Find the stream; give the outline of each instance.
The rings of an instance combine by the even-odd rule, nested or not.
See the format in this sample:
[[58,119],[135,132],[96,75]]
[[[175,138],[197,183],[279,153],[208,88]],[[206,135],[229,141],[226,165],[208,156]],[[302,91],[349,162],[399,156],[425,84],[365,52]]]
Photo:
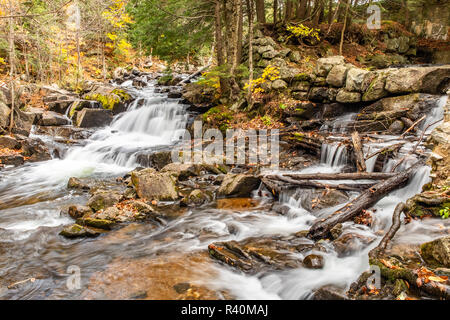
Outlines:
[[[143,150],[155,150],[163,147],[170,148],[177,131],[185,128],[188,122],[187,106],[179,103],[179,99],[169,99],[166,94],[156,92],[154,84],[142,89],[131,89],[137,98],[124,113],[117,115],[110,126],[97,131],[82,145],[73,146],[64,152],[63,158],[2,170],[0,177],[0,299],[175,299],[180,297],[174,287],[188,282],[197,288],[201,298],[272,299],[310,299],[314,291],[324,285],[333,285],[346,289],[369,267],[367,253],[377,245],[391,223],[392,213],[396,205],[421,192],[423,185],[431,181],[429,166],[423,166],[417,170],[408,185],[385,197],[374,206],[374,221],[370,227],[350,222],[343,224],[343,234],[351,233],[374,239],[369,245],[363,244],[351,254],[341,258],[332,248],[323,254],[325,261],[324,268],[319,270],[300,268],[278,271],[272,271],[250,276],[218,263],[209,257],[206,250],[209,244],[217,241],[242,240],[250,237],[273,236],[288,236],[301,230],[307,230],[316,219],[322,219],[343,205],[329,208],[313,213],[302,207],[302,192],[281,194],[280,201],[290,208],[285,216],[269,210],[273,201],[270,197],[255,194],[252,199],[221,199],[198,208],[175,209],[175,218],[160,226],[143,223],[130,223],[97,238],[70,240],[59,236],[62,226],[73,223],[72,219],[61,214],[61,209],[66,205],[87,203],[88,195],[79,191],[70,191],[66,188],[69,177],[87,177],[108,181],[124,175],[138,166],[137,155]],[[339,143],[345,130],[341,125],[345,121],[350,121],[355,114],[346,114],[336,120],[334,125],[321,129],[329,131],[332,136],[329,142],[323,145],[320,163],[295,173],[331,173],[341,172],[349,160],[344,147]],[[394,245],[405,246],[416,251],[418,244],[440,237],[450,225],[449,221],[428,219],[403,225],[393,240]],[[398,136],[379,135],[372,143],[364,144],[366,154],[399,142]],[[421,130],[441,118],[447,97],[442,97],[421,126]],[[390,172],[398,160],[409,153],[416,141],[404,144],[396,158],[383,164],[383,172]],[[81,288],[68,289],[67,282],[70,266],[80,269]],[[396,170],[401,171],[418,161],[415,155],[410,155]],[[30,278],[36,279],[7,289],[10,284]],[[375,157],[367,161],[368,171],[374,171]],[[50,137],[33,134],[47,142]],[[425,147],[420,146],[418,151],[426,153]],[[429,127],[426,135],[438,125]],[[331,185],[337,181],[323,181]],[[352,192],[350,198],[357,197]]]

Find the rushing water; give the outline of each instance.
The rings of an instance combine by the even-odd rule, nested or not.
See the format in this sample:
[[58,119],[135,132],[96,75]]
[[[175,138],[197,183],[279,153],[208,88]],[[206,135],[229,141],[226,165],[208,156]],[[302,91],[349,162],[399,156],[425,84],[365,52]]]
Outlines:
[[[67,240],[58,235],[62,225],[70,224],[72,220],[60,214],[61,207],[70,204],[86,202],[87,196],[81,192],[67,190],[66,185],[70,177],[92,177],[99,179],[120,176],[136,167],[136,154],[140,152],[171,144],[179,129],[185,128],[187,121],[185,106],[154,91],[153,86],[135,92],[138,98],[125,113],[116,116],[111,125],[94,133],[84,145],[70,148],[63,158],[2,171],[0,182],[0,299],[31,299],[130,298],[138,291],[146,290],[155,292],[150,298],[177,298],[172,286],[183,279],[218,292],[226,291],[233,297],[243,299],[308,299],[314,290],[323,285],[332,284],[345,288],[368,268],[367,253],[378,241],[368,246],[363,246],[350,256],[340,257],[332,250],[325,254],[325,267],[319,271],[302,268],[248,276],[200,255],[191,262],[190,255],[205,251],[208,245],[215,241],[240,240],[256,236],[289,235],[309,228],[314,221],[333,212],[337,207],[329,208],[313,213],[302,207],[300,200],[287,194],[280,198],[291,210],[286,216],[267,210],[271,200],[265,197],[248,200],[220,200],[201,208],[191,209],[175,209],[177,217],[160,226],[143,223],[130,224],[96,239]],[[394,207],[420,191],[423,184],[429,182],[429,168],[425,166],[417,170],[409,185],[387,196],[376,205],[375,220],[371,228],[349,222],[344,224],[344,231],[378,239],[389,226]],[[304,169],[300,172],[340,172],[348,161],[346,149],[337,139],[335,143],[323,144],[321,164]],[[437,237],[442,229],[431,222],[419,223],[413,222],[400,230],[395,240],[415,244]],[[81,289],[70,290],[67,285],[68,269],[71,265],[79,268],[81,276]],[[31,278],[37,279],[6,290],[6,285]],[[414,146],[409,142],[400,150],[399,158]],[[437,119],[441,114],[443,100],[431,116]],[[383,146],[379,142],[365,146],[373,151]],[[410,157],[398,170],[414,163],[416,159]],[[174,270],[162,262],[163,272],[158,267],[161,259],[169,262]],[[385,136],[386,144],[395,144],[395,138]],[[388,171],[396,164],[388,162],[383,170]],[[159,288],[149,289],[155,282],[166,291]],[[342,120],[349,121],[354,115],[345,115]],[[333,128],[333,132],[342,132],[342,128]],[[373,164],[367,166],[373,170]]]

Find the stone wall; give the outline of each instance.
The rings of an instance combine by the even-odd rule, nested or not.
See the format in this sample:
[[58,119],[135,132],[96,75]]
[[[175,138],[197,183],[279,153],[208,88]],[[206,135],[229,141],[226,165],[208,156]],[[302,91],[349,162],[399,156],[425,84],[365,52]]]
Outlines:
[[449,41],[450,21],[450,1],[446,0],[432,0],[415,11],[412,17],[412,30],[416,35],[430,39]]

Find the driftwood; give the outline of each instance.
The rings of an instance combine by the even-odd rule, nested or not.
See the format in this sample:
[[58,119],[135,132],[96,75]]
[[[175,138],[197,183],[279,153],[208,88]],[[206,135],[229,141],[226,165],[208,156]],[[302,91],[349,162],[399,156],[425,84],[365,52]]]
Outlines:
[[374,258],[375,258],[383,254],[388,244],[392,239],[401,226],[401,222],[400,218],[405,209],[405,204],[403,203],[399,203],[396,207],[393,214],[392,221],[392,225],[377,247],[373,249],[369,252],[369,257]]
[[417,162],[417,163],[405,171],[400,173],[389,179],[382,181],[359,195],[355,200],[341,208],[326,218],[316,222],[309,230],[308,237],[314,239],[319,239],[328,236],[330,230],[337,224],[350,220],[360,214],[364,210],[370,207],[376,203],[388,193],[399,188],[405,184],[413,173],[422,162]]
[[367,170],[362,149],[361,139],[358,132],[354,131],[352,134],[352,137],[353,149],[356,159],[356,163],[358,171],[359,172],[363,172],[367,171]]
[[365,184],[325,184],[308,180],[298,180],[294,179],[284,176],[278,175],[280,176],[273,177],[281,181],[292,185],[318,188],[331,189],[336,189],[350,191],[360,191],[371,187],[375,184],[371,183]]
[[365,160],[371,159],[373,157],[379,154],[382,154],[396,151],[402,147],[406,142],[407,141],[403,142],[389,146],[387,146],[383,148],[378,151],[372,153],[365,157]]
[[411,131],[421,122],[426,119],[426,115],[425,115],[411,125],[406,131],[404,131],[400,137],[401,138],[403,138],[407,133]]
[[[392,178],[396,173],[373,173],[364,172],[360,173],[319,173],[297,174],[286,174],[282,176],[288,177],[293,179],[304,180],[382,180]],[[276,175],[266,175],[266,177],[270,179],[280,177]]]
[[204,71],[210,67],[211,65],[212,64],[208,64],[197,71],[191,75],[189,76],[185,79],[179,82],[177,85],[181,85],[188,82],[189,81],[199,75]]

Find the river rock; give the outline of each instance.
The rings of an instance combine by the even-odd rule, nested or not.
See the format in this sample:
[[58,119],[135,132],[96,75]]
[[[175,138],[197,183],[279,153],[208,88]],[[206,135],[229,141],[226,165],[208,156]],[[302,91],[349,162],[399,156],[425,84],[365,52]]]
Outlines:
[[428,264],[433,265],[437,265],[445,267],[450,269],[450,236],[446,236],[427,243],[422,244],[420,248],[420,252],[422,257]]
[[91,109],[85,108],[77,114],[76,123],[78,127],[85,128],[103,127],[110,124],[113,118],[113,114],[110,110],[98,109]]
[[76,223],[79,225],[91,227],[106,230],[111,230],[111,229],[115,224],[113,221],[104,219],[100,219],[85,217],[77,219]]
[[397,120],[393,122],[388,129],[388,133],[394,135],[400,135],[403,131],[405,127],[404,123],[400,120]]
[[145,169],[138,172],[132,172],[131,177],[132,183],[136,189],[137,194],[140,198],[144,198],[148,200],[153,200],[172,201],[178,199],[178,195],[175,183],[176,178],[174,176],[172,172],[166,172],[158,173],[153,169]]
[[16,149],[20,149],[21,147],[21,143],[14,138],[9,136],[0,136],[0,150],[1,148]]
[[42,140],[37,138],[32,138],[24,137],[20,139],[22,147],[23,152],[21,153],[26,157],[28,157],[27,162],[35,162],[51,160],[52,157],[48,148]]
[[95,211],[103,210],[109,207],[111,207],[118,203],[122,197],[120,193],[103,190],[99,190],[101,191],[98,191],[88,200],[87,205]]
[[172,163],[172,158],[171,151],[158,151],[160,152],[155,152],[150,154],[146,153],[141,153],[136,156],[136,160],[138,164],[144,167],[150,167],[155,169],[160,170],[170,163]]
[[42,118],[39,120],[38,125],[45,126],[61,126],[69,124],[69,120],[64,116],[55,112],[49,111],[47,111],[42,114]]
[[311,255],[306,256],[303,261],[303,266],[309,269],[322,269],[324,266],[324,260],[323,256],[314,254],[309,254]]
[[93,212],[91,208],[87,206],[77,205],[73,205],[68,208],[68,213],[73,219],[77,219],[82,217],[86,215],[92,214]]
[[357,92],[352,92],[348,91],[345,89],[340,89],[337,94],[336,99],[337,102],[344,103],[357,103],[361,101],[361,93]]
[[249,197],[252,191],[259,187],[260,181],[258,177],[252,175],[244,174],[227,174],[224,179],[218,191],[218,195],[223,196],[248,197]]
[[188,205],[201,205],[208,202],[212,201],[212,195],[207,192],[202,191],[202,190],[197,189],[192,191],[189,195],[182,199],[182,204],[187,206]]
[[315,300],[348,300],[347,296],[345,294],[345,290],[342,289],[331,285],[327,285],[322,287],[315,291],[315,292],[312,299]]
[[78,178],[74,177],[70,177],[68,181],[67,188],[72,189],[90,190],[90,186],[87,184],[83,182]]
[[345,64],[345,58],[342,56],[331,56],[333,57],[322,58],[317,60],[317,62],[315,72],[318,76],[325,77],[327,77],[328,74],[332,68],[336,65],[341,65]]
[[172,173],[176,175],[180,181],[186,180],[190,177],[199,175],[201,168],[201,166],[195,164],[183,163],[169,163],[161,169],[161,172],[165,172]]
[[344,233],[337,239],[332,242],[337,253],[339,257],[344,257],[349,256],[367,246],[375,240],[375,237],[364,236],[356,233]]
[[98,231],[91,228],[90,228],[76,224],[72,224],[72,225],[66,227],[59,233],[60,235],[70,239],[84,237],[95,237],[101,234],[102,233]]
[[16,154],[12,154],[14,155],[6,155],[0,156],[0,165],[4,165],[19,166],[24,164],[24,158],[22,155]]

